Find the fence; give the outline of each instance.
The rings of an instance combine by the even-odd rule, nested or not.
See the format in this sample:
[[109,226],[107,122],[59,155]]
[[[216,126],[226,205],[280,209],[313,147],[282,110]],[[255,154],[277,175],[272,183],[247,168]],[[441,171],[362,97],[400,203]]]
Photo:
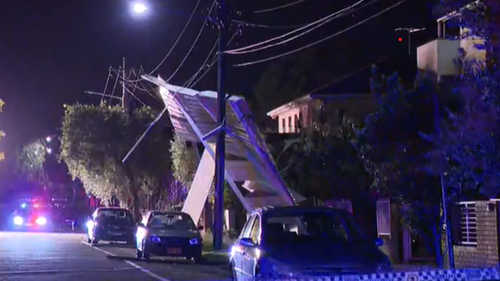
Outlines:
[[450,270],[436,270],[407,272],[397,272],[373,274],[357,275],[351,275],[327,277],[312,278],[310,277],[293,277],[273,276],[269,276],[257,278],[260,281],[275,281],[279,280],[308,281],[370,281],[479,281],[500,280],[500,273],[498,268],[489,268],[487,269],[472,269]]

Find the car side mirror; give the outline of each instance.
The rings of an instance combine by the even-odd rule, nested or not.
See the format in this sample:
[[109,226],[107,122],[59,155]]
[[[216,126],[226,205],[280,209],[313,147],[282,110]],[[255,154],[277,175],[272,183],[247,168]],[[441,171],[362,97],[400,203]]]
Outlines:
[[384,242],[382,238],[376,238],[375,241],[376,246],[379,247],[384,245]]
[[255,247],[256,245],[251,238],[241,238],[239,242],[242,246],[249,247]]
[[199,226],[196,228],[200,231],[204,230],[204,227],[203,226]]

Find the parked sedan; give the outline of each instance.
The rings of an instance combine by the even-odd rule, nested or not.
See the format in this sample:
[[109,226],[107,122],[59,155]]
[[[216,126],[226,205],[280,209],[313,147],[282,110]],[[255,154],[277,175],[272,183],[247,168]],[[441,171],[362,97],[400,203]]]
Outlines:
[[345,211],[324,207],[269,207],[255,210],[246,223],[237,241],[231,250],[230,263],[234,280],[253,280],[257,277],[274,278],[282,279],[300,277],[311,278],[326,277],[339,275],[364,274],[391,270],[391,264],[387,256],[377,248],[382,244],[380,239],[368,239],[363,235],[351,214]]
[[97,245],[99,241],[122,242],[126,242],[131,245],[133,245],[135,241],[134,239],[136,227],[133,218],[133,216],[129,210],[121,208],[110,207],[108,208],[98,208],[90,218],[87,224],[87,242],[93,245]]
[[156,211],[147,213],[142,222],[138,227],[136,235],[136,255],[137,259],[145,258],[148,261],[151,255],[161,256],[182,257],[193,260],[198,263],[202,260],[202,239],[199,231],[203,228],[197,228],[191,217],[187,214],[182,212],[163,212]]

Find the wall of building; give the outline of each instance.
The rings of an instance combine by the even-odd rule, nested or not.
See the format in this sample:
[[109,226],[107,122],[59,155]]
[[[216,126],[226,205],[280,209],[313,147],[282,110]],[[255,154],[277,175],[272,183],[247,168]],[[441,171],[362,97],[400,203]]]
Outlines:
[[495,208],[492,210],[487,206],[493,203],[490,201],[476,201],[477,227],[477,245],[472,246],[454,245],[455,266],[458,268],[474,267],[475,268],[493,266],[497,266],[499,262],[498,228],[497,215],[498,204],[494,203]]

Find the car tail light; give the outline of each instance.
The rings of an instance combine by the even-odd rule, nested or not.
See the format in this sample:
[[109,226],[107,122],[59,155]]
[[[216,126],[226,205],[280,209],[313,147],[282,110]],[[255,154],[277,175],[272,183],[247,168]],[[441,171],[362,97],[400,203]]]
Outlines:
[[37,223],[35,224],[41,225],[45,225],[47,222],[46,218],[42,217],[38,217],[35,222]]

